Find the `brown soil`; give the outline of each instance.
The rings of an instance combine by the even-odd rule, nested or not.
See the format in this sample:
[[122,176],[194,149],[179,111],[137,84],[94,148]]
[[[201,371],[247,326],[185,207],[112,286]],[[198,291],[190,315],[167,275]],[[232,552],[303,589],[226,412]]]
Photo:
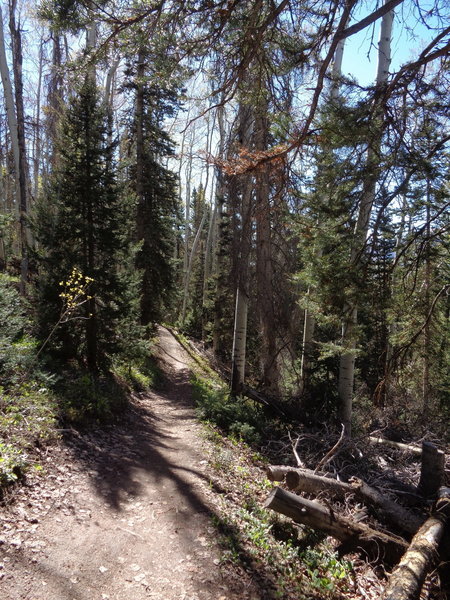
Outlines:
[[206,457],[208,443],[202,433],[202,427],[195,419],[190,396],[188,356],[167,329],[160,328],[159,352],[167,380],[163,391],[135,397],[120,422],[108,430],[98,430],[81,434],[69,430],[60,444],[47,449],[41,460],[46,472],[45,477],[30,474],[24,486],[17,488],[11,501],[0,511],[0,597],[5,600],[138,600],[151,598],[157,600],[224,600],[265,598],[265,593],[245,574],[236,572],[221,563],[216,531],[211,522],[217,503],[210,481]]

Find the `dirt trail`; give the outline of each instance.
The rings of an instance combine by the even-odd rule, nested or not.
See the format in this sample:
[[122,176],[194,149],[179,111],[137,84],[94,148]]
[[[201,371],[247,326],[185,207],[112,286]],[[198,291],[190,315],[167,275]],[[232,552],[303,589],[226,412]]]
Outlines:
[[67,440],[49,451],[44,463],[46,478],[32,476],[24,487],[18,489],[13,503],[0,510],[0,597],[4,600],[139,600],[149,598],[163,600],[223,600],[253,597],[246,582],[227,581],[227,575],[220,565],[220,551],[215,542],[216,533],[210,521],[214,510],[214,492],[210,489],[200,425],[195,421],[190,396],[188,357],[170,333],[161,327],[159,349],[168,381],[163,391],[137,398],[120,423],[109,430],[75,436],[69,434]]

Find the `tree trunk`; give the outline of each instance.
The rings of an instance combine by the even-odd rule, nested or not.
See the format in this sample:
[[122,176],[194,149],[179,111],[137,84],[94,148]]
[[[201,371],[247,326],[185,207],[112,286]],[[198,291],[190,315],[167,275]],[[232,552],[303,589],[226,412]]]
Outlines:
[[[430,191],[431,187],[431,182],[428,176],[426,184],[427,189],[426,194],[426,239],[424,253],[424,290],[424,309],[425,319],[429,312],[431,304],[430,292],[431,282],[430,236],[431,234],[431,195]],[[430,385],[430,360],[431,338],[431,329],[430,320],[426,319],[423,334],[423,352],[422,395],[422,405],[424,422],[427,420],[429,411],[431,386]]]
[[377,515],[382,519],[410,534],[414,534],[424,521],[388,498],[380,492],[360,479],[354,478],[347,483],[317,475],[310,470],[292,469],[285,473],[286,484],[290,490],[315,495],[323,493],[325,497],[332,497],[343,499],[350,494],[355,496],[359,500],[374,506]]
[[[272,247],[271,218],[270,187],[268,171],[266,169],[256,174],[256,193],[255,204],[256,226],[256,266],[257,292],[261,338],[260,356],[263,387],[266,392],[276,397],[280,395],[279,385],[280,375],[278,364],[276,316],[274,308],[275,298]],[[260,101],[256,109],[259,113],[255,121],[255,148],[258,152],[267,150],[268,144],[267,138],[268,134],[267,103]]]
[[181,315],[181,322],[183,325],[186,317],[187,304],[189,293],[189,288],[193,265],[194,259],[197,252],[198,247],[205,222],[207,214],[206,207],[205,207],[200,224],[197,231],[189,254],[189,258],[184,280],[183,301]]
[[248,298],[244,290],[238,288],[236,295],[236,303],[234,325],[232,357],[231,390],[233,395],[240,395],[245,378],[246,344],[247,332]]
[[[371,140],[367,156],[367,176],[364,182],[357,220],[355,226],[350,261],[350,269],[358,270],[360,262],[360,256],[363,251],[369,229],[370,216],[375,197],[379,161],[378,157],[381,147],[381,137],[383,126],[383,115],[380,107],[375,107],[375,112],[372,119],[375,127],[375,138]],[[353,390],[354,382],[357,316],[357,304],[353,301],[348,301],[345,307],[342,329],[342,341],[343,351],[340,358],[338,391],[339,397],[339,406],[338,415],[345,429],[345,434],[351,437],[351,425]],[[378,49],[378,65],[376,82],[377,88],[382,88],[387,82],[391,57],[390,52],[390,46],[394,11],[392,10],[383,16],[381,26],[380,39]]]
[[5,105],[14,163],[15,175],[14,179],[16,192],[15,203],[15,207],[18,219],[20,218],[20,188],[18,175],[20,171],[20,160],[19,145],[18,126],[13,91],[6,55],[5,43],[3,25],[3,16],[0,4],[0,70],[4,94]]
[[41,138],[41,98],[42,84],[43,62],[43,47],[44,43],[41,39],[39,51],[39,69],[37,87],[35,120],[34,133],[33,172],[33,196],[35,201],[37,199],[39,192],[40,172],[41,150],[42,145]]
[[[238,266],[238,280],[237,284],[232,356],[231,394],[239,394],[245,379],[245,363],[247,336],[247,320],[249,300],[249,264],[252,241],[251,236],[252,194],[252,175],[244,175],[239,182],[242,188],[240,211],[241,221],[240,225]],[[241,105],[239,111],[239,128],[238,137],[242,146],[246,149],[250,147],[254,126],[252,109],[247,106]],[[235,230],[234,235],[238,234]]]
[[398,561],[407,548],[407,544],[402,539],[375,530],[362,524],[354,522],[346,518],[338,516],[331,509],[320,504],[306,499],[277,487],[273,491],[263,505],[290,518],[296,522],[320,530],[344,543],[346,551],[361,549],[372,557],[382,558],[391,563]]
[[450,488],[441,488],[438,501],[432,514],[421,527],[414,537],[407,551],[391,575],[382,600],[419,600],[421,589],[426,576],[436,562],[440,542],[443,537],[446,525],[450,517]]
[[29,228],[27,223],[28,209],[28,187],[29,183],[28,168],[26,153],[25,128],[25,118],[23,94],[23,87],[22,66],[23,60],[20,24],[17,27],[15,16],[17,0],[10,0],[9,28],[11,36],[14,80],[15,101],[17,120],[17,134],[19,149],[19,170],[17,175],[19,182],[19,194],[20,217],[19,221],[20,229],[21,251],[21,279],[20,283],[21,293],[25,294],[28,275],[28,247],[32,242]]
[[445,477],[445,453],[437,448],[433,443],[424,441],[422,444],[422,455],[420,481],[419,482],[418,488],[420,492],[425,498],[432,499],[436,496],[440,487],[443,485]]

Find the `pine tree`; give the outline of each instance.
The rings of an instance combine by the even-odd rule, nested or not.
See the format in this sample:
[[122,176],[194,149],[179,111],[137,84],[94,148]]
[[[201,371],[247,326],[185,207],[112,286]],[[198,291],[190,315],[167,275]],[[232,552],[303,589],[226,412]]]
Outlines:
[[136,238],[140,246],[136,259],[136,267],[142,272],[141,299],[141,323],[146,326],[163,318],[165,310],[169,308],[173,290],[174,278],[173,263],[175,236],[175,224],[178,214],[177,189],[177,180],[175,174],[163,164],[168,158],[174,155],[174,144],[161,125],[165,118],[174,115],[179,105],[177,83],[164,83],[164,76],[159,83],[154,72],[158,65],[154,56],[150,57],[145,49],[141,49],[136,58],[129,66],[127,73],[129,80],[126,86],[135,92],[135,110],[131,128],[135,142],[132,147],[132,161],[130,172],[133,189],[137,201],[136,222]]
[[127,269],[123,268],[128,255],[129,245],[126,235],[128,216],[127,202],[121,198],[115,178],[112,147],[108,143],[108,121],[92,78],[88,76],[71,99],[63,120],[59,142],[59,160],[57,169],[52,173],[48,187],[38,206],[35,227],[39,245],[39,277],[37,283],[40,313],[40,334],[46,337],[58,319],[62,309],[61,290],[74,268],[85,277],[92,278],[87,297],[75,317],[60,325],[52,337],[52,345],[66,358],[77,358],[93,373],[106,366],[110,355],[120,349],[118,330],[120,322],[129,312]]

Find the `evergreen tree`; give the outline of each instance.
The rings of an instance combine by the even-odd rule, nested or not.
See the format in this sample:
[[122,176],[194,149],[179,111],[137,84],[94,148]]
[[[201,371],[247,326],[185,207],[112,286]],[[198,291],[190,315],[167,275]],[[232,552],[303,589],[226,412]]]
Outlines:
[[150,57],[145,49],[141,49],[136,58],[129,66],[127,74],[129,81],[126,87],[133,90],[135,94],[135,108],[133,122],[131,128],[135,142],[132,147],[132,161],[130,173],[137,204],[136,219],[136,238],[140,246],[136,259],[136,267],[142,272],[141,299],[141,323],[145,325],[156,322],[163,317],[164,312],[170,305],[174,279],[173,263],[175,236],[175,223],[178,215],[177,182],[175,174],[163,164],[168,158],[174,155],[174,144],[162,126],[163,119],[174,115],[179,105],[177,83],[158,81],[154,71],[159,67],[155,57]]
[[36,233],[39,243],[39,274],[38,285],[41,335],[47,337],[62,311],[61,283],[67,282],[74,268],[84,277],[92,278],[88,294],[76,315],[58,328],[52,336],[53,346],[57,345],[64,358],[78,358],[94,373],[107,364],[107,357],[120,349],[118,330],[120,321],[129,313],[130,303],[127,297],[129,270],[124,268],[130,245],[125,234],[129,219],[127,205],[120,196],[114,175],[113,149],[108,143],[108,121],[92,78],[87,77],[70,101],[62,125],[59,144],[60,159],[57,169],[52,173],[48,187],[38,206],[36,220]]

